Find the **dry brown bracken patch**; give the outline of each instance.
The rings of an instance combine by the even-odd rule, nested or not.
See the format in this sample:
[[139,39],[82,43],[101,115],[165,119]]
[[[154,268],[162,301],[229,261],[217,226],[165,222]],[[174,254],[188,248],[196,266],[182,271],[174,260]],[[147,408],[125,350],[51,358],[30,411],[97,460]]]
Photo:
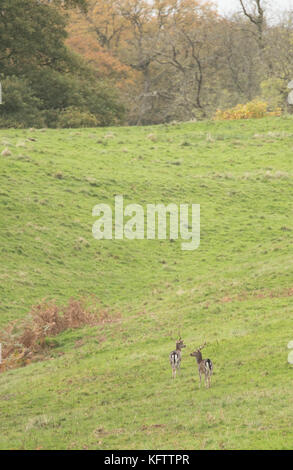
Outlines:
[[0,372],[17,367],[24,366],[30,363],[37,354],[48,349],[48,345],[47,338],[55,336],[68,329],[80,328],[86,325],[93,326],[116,321],[120,318],[120,314],[112,315],[109,310],[101,307],[93,296],[90,303],[85,299],[78,300],[71,298],[65,306],[58,306],[54,301],[44,302],[32,307],[29,315],[22,320],[12,322],[4,330],[0,332],[0,342],[2,345],[2,361],[0,365]]

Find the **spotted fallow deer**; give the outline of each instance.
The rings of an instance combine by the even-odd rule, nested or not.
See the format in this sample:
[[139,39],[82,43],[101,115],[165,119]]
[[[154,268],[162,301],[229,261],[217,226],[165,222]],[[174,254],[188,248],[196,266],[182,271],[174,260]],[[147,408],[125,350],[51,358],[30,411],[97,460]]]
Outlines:
[[170,362],[172,369],[172,378],[176,378],[176,371],[181,369],[180,368],[181,360],[182,357],[181,350],[186,347],[186,346],[180,336],[179,341],[176,341],[176,350],[172,351],[169,356]]
[[209,359],[203,359],[202,356],[201,350],[205,347],[207,343],[205,341],[205,343],[192,353],[191,352],[190,356],[195,357],[198,365],[199,379],[200,382],[199,387],[201,387],[201,383],[202,375],[203,373],[205,376],[205,382],[206,388],[210,388],[211,384],[211,376],[213,372],[213,364],[211,360]]

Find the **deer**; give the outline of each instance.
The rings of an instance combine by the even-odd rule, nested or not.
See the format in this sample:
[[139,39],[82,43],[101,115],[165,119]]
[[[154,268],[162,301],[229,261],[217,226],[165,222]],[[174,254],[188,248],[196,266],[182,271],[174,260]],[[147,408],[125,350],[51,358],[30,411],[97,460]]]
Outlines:
[[175,378],[177,369],[180,370],[181,359],[182,357],[181,350],[186,347],[186,346],[180,336],[179,341],[176,341],[176,349],[171,352],[169,356],[170,362],[172,369],[172,378]]
[[210,388],[211,386],[211,376],[213,372],[213,364],[211,360],[209,359],[203,359],[202,356],[201,350],[205,347],[207,343],[205,341],[205,343],[192,353],[191,352],[190,356],[195,357],[198,365],[199,379],[200,382],[199,387],[200,389],[201,387],[202,374],[206,375],[205,376],[205,382],[206,388]]

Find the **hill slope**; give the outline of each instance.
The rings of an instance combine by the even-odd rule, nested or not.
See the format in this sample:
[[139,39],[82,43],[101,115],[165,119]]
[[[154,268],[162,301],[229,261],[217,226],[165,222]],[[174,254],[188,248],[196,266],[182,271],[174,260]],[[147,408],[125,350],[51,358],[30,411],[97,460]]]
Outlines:
[[[11,151],[11,155],[1,156],[1,263],[0,268],[1,326],[26,315],[31,306],[45,297],[64,304],[69,298],[96,294],[104,305],[121,314],[120,320],[98,327],[67,331],[57,337],[58,344],[50,360],[0,374],[1,448],[206,449],[292,448],[292,370],[286,361],[286,344],[292,337],[293,274],[292,269],[292,175],[293,121],[289,117],[240,122],[211,122],[139,128],[34,131],[12,130],[0,132],[0,143]],[[122,194],[126,203],[201,203],[201,245],[196,251],[181,251],[181,241],[157,240],[95,240],[91,235],[93,206],[101,202],[113,206],[115,194]],[[209,343],[204,354],[213,359],[215,370],[212,389],[199,389],[196,366],[189,353],[205,340]],[[168,354],[174,347],[179,330],[187,345],[184,354],[181,376],[172,382]]]

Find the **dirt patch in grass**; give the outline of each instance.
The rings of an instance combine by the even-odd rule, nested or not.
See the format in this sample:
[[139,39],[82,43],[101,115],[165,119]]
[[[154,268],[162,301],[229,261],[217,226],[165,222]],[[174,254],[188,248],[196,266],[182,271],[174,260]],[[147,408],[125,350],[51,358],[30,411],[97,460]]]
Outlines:
[[164,424],[154,424],[146,425],[146,424],[141,426],[141,430],[146,431],[144,430],[148,430],[164,428],[167,426]]
[[109,430],[104,429],[106,428],[100,427],[94,430],[94,434],[97,438],[114,435],[121,434],[124,432],[123,429],[120,428]]
[[256,299],[277,298],[289,297],[293,296],[293,287],[284,289],[281,290],[261,291],[243,292],[243,293],[232,296],[226,296],[220,299],[218,302],[223,303],[227,303],[235,301],[244,301],[252,299]]

